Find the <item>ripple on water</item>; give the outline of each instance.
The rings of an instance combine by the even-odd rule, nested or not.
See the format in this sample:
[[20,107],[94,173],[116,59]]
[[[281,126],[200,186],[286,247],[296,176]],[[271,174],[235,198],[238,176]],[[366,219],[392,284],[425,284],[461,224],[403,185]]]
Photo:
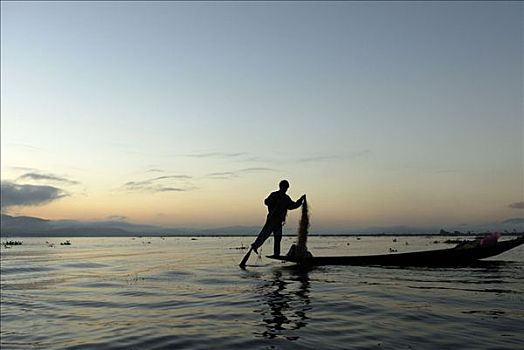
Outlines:
[[110,289],[114,289],[119,288],[123,285],[119,282],[101,281],[91,281],[83,283],[78,283],[78,286],[84,288],[93,289],[93,291],[110,288]]
[[67,269],[71,268],[80,269],[88,269],[105,268],[109,267],[109,265],[100,263],[90,262],[76,262],[74,263],[65,263],[61,265],[61,268]]
[[13,266],[2,266],[2,276],[6,277],[12,275],[22,276],[32,274],[39,274],[43,273],[57,270],[57,268],[52,266],[37,266],[30,264],[31,265]]

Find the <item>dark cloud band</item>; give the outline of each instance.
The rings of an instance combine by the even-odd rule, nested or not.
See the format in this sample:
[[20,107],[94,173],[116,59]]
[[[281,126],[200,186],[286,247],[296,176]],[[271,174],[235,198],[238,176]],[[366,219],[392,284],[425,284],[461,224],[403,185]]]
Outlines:
[[509,206],[510,208],[517,209],[524,209],[524,201],[520,202],[511,203]]
[[2,209],[14,206],[36,206],[46,204],[69,195],[62,190],[62,189],[51,186],[27,185],[21,185],[6,181],[1,183],[1,193],[0,193]]

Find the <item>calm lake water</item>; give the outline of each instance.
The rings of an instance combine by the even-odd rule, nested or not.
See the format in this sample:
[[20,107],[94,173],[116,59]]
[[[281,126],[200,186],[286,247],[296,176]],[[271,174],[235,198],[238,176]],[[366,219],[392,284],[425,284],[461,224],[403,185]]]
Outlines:
[[[473,267],[453,268],[394,268],[335,266],[299,271],[285,264],[253,255],[246,270],[239,269],[237,265],[246,251],[238,248],[248,245],[253,237],[154,237],[150,238],[127,237],[123,238],[70,238],[71,246],[58,245],[66,238],[20,238],[24,245],[1,249],[1,349],[10,349],[495,349],[524,349],[524,250],[522,246]],[[309,237],[308,247],[315,256],[387,253],[392,247],[399,252],[447,247],[442,237],[396,237],[363,237],[359,240],[355,237]],[[263,254],[272,254],[272,240],[263,245]],[[285,252],[294,239],[285,237],[282,247]]]

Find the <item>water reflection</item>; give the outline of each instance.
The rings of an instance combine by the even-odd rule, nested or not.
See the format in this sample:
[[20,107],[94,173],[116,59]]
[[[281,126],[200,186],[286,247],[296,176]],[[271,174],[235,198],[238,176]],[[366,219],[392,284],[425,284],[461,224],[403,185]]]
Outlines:
[[303,328],[308,324],[307,310],[310,310],[310,282],[308,271],[293,269],[275,269],[272,273],[271,277],[264,286],[261,287],[259,291],[262,295],[267,307],[257,310],[261,315],[266,330],[259,334],[266,338],[271,339],[279,337],[284,337],[289,340],[295,340],[299,338],[293,331]]

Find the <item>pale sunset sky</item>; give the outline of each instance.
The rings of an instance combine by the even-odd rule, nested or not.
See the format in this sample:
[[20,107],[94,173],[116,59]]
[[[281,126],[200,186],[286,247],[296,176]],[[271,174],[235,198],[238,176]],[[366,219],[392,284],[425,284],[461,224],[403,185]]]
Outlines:
[[263,200],[285,178],[292,183],[288,193],[295,200],[305,192],[312,209],[312,228],[342,229],[386,225],[452,225],[486,223],[524,216],[523,179],[523,2],[260,2],[21,2],[1,1],[1,151],[2,213],[53,219],[97,220],[120,219],[135,223],[185,227],[213,227],[235,225],[260,225],[265,219]]

